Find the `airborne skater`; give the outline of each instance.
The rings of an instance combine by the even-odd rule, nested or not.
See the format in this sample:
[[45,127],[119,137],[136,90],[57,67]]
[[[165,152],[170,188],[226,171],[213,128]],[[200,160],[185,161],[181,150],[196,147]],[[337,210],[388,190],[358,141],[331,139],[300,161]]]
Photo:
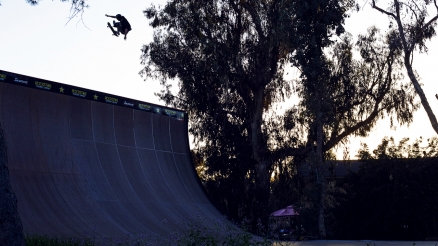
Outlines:
[[131,26],[127,19],[123,16],[119,14],[118,14],[115,16],[107,15],[107,14],[104,16],[108,17],[115,18],[120,22],[117,22],[113,21],[113,26],[117,28],[117,31],[114,30],[111,26],[109,22],[108,23],[108,27],[112,30],[114,35],[118,37],[119,33],[124,34],[124,40],[126,40],[126,37],[129,31],[132,31]]

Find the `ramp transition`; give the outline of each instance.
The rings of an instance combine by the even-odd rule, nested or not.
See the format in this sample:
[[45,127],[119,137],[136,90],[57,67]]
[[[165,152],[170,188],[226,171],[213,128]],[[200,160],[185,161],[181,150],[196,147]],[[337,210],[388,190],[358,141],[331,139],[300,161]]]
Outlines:
[[8,149],[9,169],[12,186],[18,200],[18,209],[26,234],[33,234],[64,237],[78,237],[114,238],[139,233],[146,235],[158,236],[182,229],[190,222],[213,224],[224,218],[209,201],[194,170],[189,153],[187,126],[187,115],[182,111],[126,98],[0,70],[0,120],[4,131]]

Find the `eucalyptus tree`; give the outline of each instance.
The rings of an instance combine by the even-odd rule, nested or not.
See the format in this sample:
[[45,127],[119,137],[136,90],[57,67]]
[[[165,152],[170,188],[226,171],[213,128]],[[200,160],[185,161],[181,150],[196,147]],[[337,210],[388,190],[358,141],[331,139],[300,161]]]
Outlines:
[[[210,177],[232,177],[236,176],[236,180],[253,180],[247,184],[255,189],[253,200],[254,206],[249,209],[261,215],[267,215],[267,207],[269,196],[271,161],[269,155],[267,130],[265,124],[265,112],[273,103],[283,100],[291,91],[290,83],[282,78],[289,53],[294,49],[293,44],[294,15],[291,11],[292,0],[258,1],[216,0],[174,0],[168,2],[162,10],[152,6],[143,12],[151,21],[151,26],[155,29],[153,42],[143,47],[142,63],[146,66],[141,72],[144,76],[159,78],[165,90],[158,94],[166,103],[188,111],[190,119],[190,132],[194,138],[196,146],[204,146],[203,151],[208,161]],[[178,92],[176,96],[172,95],[170,84],[174,79],[178,80]]]
[[413,61],[414,51],[418,49],[421,52],[427,52],[426,41],[432,39],[436,34],[435,30],[438,18],[438,5],[436,0],[424,0],[420,1],[416,0],[407,0],[403,1],[397,0],[390,1],[389,6],[385,9],[378,5],[376,0],[372,0],[371,4],[374,9],[388,16],[391,20],[391,28],[394,20],[395,24],[395,29],[398,35],[393,37],[395,42],[399,42],[402,44],[404,60],[404,65],[409,78],[421,100],[421,102],[429,118],[431,124],[436,133],[438,133],[438,122],[435,115],[430,106],[422,88],[418,80],[418,76],[413,69]]
[[315,159],[314,160],[317,177],[317,181],[320,191],[320,196],[318,216],[318,220],[319,228],[318,233],[321,238],[326,238],[324,214],[325,180],[323,176],[323,169],[324,165],[323,154],[323,134],[324,120],[328,119],[328,113],[332,104],[329,100],[330,91],[328,89],[330,72],[327,60],[324,54],[324,49],[332,44],[331,36],[335,35],[339,35],[344,31],[342,25],[346,16],[347,10],[352,6],[352,1],[339,1],[311,0],[298,2],[294,5],[297,16],[297,31],[298,35],[297,40],[300,44],[293,58],[294,63],[301,68],[301,76],[303,103],[308,113],[307,116],[314,134],[313,139],[308,143],[316,143]]
[[[307,142],[320,144],[321,148],[314,148],[313,158],[310,162],[316,177],[319,195],[319,201],[314,201],[318,208],[318,233],[320,237],[324,237],[325,228],[324,223],[325,190],[324,165],[321,161],[323,153],[344,142],[350,137],[357,136],[366,136],[378,120],[386,116],[391,117],[391,123],[395,120],[402,124],[410,124],[413,119],[413,113],[419,107],[413,87],[408,83],[402,81],[403,77],[400,69],[403,64],[401,57],[401,46],[397,43],[389,42],[395,33],[389,33],[383,37],[376,28],[372,26],[365,35],[360,35],[354,44],[351,35],[347,34],[341,36],[336,43],[332,44],[329,51],[324,52],[320,57],[326,66],[327,72],[320,75],[320,84],[322,88],[317,88],[307,79],[311,76],[304,77],[298,85],[299,93],[301,100],[297,113],[289,115],[285,120],[291,125],[290,121],[302,123],[293,125],[304,127],[307,134]],[[318,120],[321,120],[322,129],[317,134]],[[320,102],[319,106],[316,96],[319,89]],[[318,112],[322,115],[320,119],[316,118]],[[308,66],[309,71],[316,71],[312,67]],[[309,92],[313,85],[315,92]],[[354,53],[359,54],[356,58]],[[315,160],[317,156],[320,160]]]

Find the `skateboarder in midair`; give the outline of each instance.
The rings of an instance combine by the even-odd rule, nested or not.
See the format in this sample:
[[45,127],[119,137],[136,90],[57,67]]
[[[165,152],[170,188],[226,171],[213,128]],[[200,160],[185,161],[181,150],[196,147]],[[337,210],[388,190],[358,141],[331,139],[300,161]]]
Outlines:
[[113,21],[113,26],[117,28],[118,32],[124,34],[124,38],[126,41],[126,37],[129,31],[131,31],[131,26],[127,19],[123,16],[119,14],[118,14],[115,16],[107,15],[107,14],[104,16],[108,17],[115,18],[120,22],[117,22]]

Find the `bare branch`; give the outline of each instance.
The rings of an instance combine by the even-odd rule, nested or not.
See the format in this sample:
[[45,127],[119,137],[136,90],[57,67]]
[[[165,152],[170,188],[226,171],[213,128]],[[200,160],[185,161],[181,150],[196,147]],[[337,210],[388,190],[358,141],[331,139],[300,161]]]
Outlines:
[[[85,10],[85,9],[89,7],[87,3],[85,2],[88,0],[71,0],[72,2],[71,4],[69,20],[67,21],[66,25],[74,18],[80,14],[80,22],[81,20],[83,24],[83,14]],[[84,25],[85,27],[90,30],[89,28]],[[61,0],[64,1],[66,0]]]
[[[417,22],[419,21],[419,18],[416,11],[414,10],[412,6],[408,4],[403,4],[406,6],[410,9],[413,15],[414,15]],[[421,10],[415,2],[414,4],[418,10],[420,13],[421,11]]]
[[263,39],[263,40],[265,39],[265,35],[264,35],[260,17],[256,10],[249,2],[250,1],[245,1],[242,5],[249,13],[250,14],[257,31],[261,40]]
[[377,10],[382,13],[392,17],[395,19],[396,19],[396,16],[394,14],[384,10],[381,8],[377,6],[376,7],[375,0],[373,0],[372,3],[372,8],[376,9]]
[[421,31],[423,32],[427,27],[428,29],[428,26],[432,25],[434,21],[435,22],[438,18],[438,13],[437,15],[424,25]]
[[[423,11],[421,9],[415,1],[412,1],[415,6],[418,10],[419,12]],[[404,4],[407,6],[411,9],[414,14],[416,14],[416,13],[409,4]]]
[[[67,2],[71,1],[70,16],[68,17],[69,19],[66,24],[66,25],[75,17],[80,13],[80,15],[82,23],[84,23],[82,17],[83,14],[86,8],[90,7],[89,6],[87,3],[87,0],[59,0],[62,2]],[[42,0],[26,0],[26,2],[32,5],[36,5]],[[88,27],[87,28],[87,29],[91,30]],[[83,25],[86,27],[85,24]],[[1,2],[0,5],[1,7]]]

